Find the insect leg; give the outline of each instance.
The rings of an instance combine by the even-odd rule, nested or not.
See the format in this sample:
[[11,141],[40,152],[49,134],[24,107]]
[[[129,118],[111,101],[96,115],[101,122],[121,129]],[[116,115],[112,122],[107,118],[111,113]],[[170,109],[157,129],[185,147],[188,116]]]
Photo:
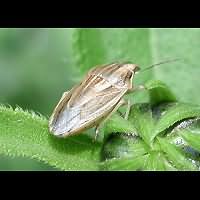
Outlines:
[[95,136],[94,140],[95,142],[99,133],[100,125],[100,124],[96,126],[95,129]]
[[130,112],[131,107],[131,103],[130,100],[127,100],[126,104],[127,104],[126,112],[124,117],[126,121],[127,119],[128,121],[128,117]]
[[96,140],[97,137],[100,129],[102,128],[105,123],[110,117],[113,113],[117,111],[120,106],[121,108],[121,106],[126,104],[126,101],[123,99],[121,99],[115,106],[113,110],[107,115],[105,119],[98,124],[95,128],[95,136],[94,140]]

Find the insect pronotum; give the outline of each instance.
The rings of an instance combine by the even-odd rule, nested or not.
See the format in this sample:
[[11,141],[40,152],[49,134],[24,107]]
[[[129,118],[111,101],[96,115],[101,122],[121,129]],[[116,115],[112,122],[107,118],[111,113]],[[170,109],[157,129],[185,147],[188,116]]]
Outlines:
[[[51,117],[49,121],[49,129],[52,134],[59,137],[65,137],[78,134],[89,128],[96,127],[95,139],[97,135],[101,124],[107,120],[113,112],[117,111],[120,106],[127,104],[127,108],[125,116],[125,119],[127,119],[129,114],[130,106],[130,102],[123,99],[123,97],[126,93],[134,91],[144,87],[141,86],[134,88],[132,82],[134,75],[139,69],[138,65],[129,63],[115,63],[107,65],[97,66],[91,69],[81,83],[72,88],[70,91],[64,92],[60,100],[55,108]],[[168,62],[175,61],[174,60],[167,61],[153,65],[143,70],[149,69],[156,65],[162,64]]]

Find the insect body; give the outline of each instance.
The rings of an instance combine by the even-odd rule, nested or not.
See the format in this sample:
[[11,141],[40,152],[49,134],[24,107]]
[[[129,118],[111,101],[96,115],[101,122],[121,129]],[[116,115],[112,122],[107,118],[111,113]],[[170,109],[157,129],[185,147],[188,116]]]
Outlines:
[[114,112],[121,106],[128,102],[123,101],[123,96],[128,92],[133,90],[132,80],[135,73],[139,68],[137,65],[128,63],[124,64],[116,63],[108,65],[98,66],[90,70],[86,76],[81,83],[73,88],[69,91],[64,93],[61,99],[55,109],[49,121],[49,128],[51,133],[57,136],[66,137],[72,135],[78,134],[87,129],[92,127],[96,127],[96,134],[97,136],[99,125],[103,122]]

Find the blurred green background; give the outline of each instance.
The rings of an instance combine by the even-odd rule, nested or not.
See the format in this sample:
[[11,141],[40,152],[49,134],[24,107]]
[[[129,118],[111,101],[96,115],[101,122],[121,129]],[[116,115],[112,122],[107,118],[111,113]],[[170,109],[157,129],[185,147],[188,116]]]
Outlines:
[[[68,90],[81,79],[90,67],[99,64],[110,63],[118,61],[130,61],[138,64],[143,68],[154,63],[167,60],[168,59],[181,58],[184,60],[158,67],[136,77],[134,81],[136,84],[140,84],[149,79],[159,79],[166,83],[178,97],[181,101],[199,104],[200,100],[199,94],[200,80],[200,69],[199,65],[200,47],[200,29],[66,29],[48,29],[44,28],[26,29],[0,29],[0,103],[14,106],[18,105],[24,109],[33,110],[49,117],[55,105],[64,91]],[[49,166],[40,162],[26,158],[12,158],[2,155],[0,158],[0,170],[57,170]],[[136,94],[133,101],[144,101],[146,97],[142,94]]]

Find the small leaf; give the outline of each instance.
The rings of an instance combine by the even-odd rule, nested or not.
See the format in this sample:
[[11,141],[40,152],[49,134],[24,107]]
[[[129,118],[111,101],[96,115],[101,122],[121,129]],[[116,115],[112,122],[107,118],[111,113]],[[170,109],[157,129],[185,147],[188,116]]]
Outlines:
[[148,153],[149,149],[149,147],[141,140],[139,141],[137,142],[139,143],[130,144],[130,141],[129,144],[129,151],[130,155],[131,153],[135,156],[138,157],[136,156],[140,156]]
[[154,107],[154,105],[158,105],[159,103],[168,102],[174,102],[176,101],[176,97],[175,96],[168,87],[167,85],[162,82],[158,80],[149,80],[145,85],[146,88],[148,89],[150,98],[150,102]]
[[183,138],[188,144],[189,145],[198,151],[200,151],[200,130],[196,130],[196,132],[195,132],[188,130],[183,130],[178,133],[178,134],[182,136]]
[[163,152],[165,152],[167,157],[168,157],[168,160],[172,162],[175,167],[182,170],[195,170],[197,169],[195,165],[193,165],[191,161],[189,161],[181,151],[175,145],[171,144],[164,139],[160,138],[157,137],[158,140],[160,144],[160,146]]
[[101,164],[102,169],[105,170],[143,170],[145,162],[148,157],[148,155],[142,155],[144,156],[132,157],[114,158],[106,161]]
[[136,127],[135,129],[134,124],[131,123],[127,120],[126,120],[118,114],[116,113],[114,114],[113,114],[111,118],[110,117],[106,123],[105,123],[104,127],[104,131],[107,133],[118,132],[129,133],[135,135],[137,134]]
[[145,170],[149,170],[154,171],[159,170],[157,171],[164,170],[165,170],[165,165],[162,154],[161,152],[153,151],[151,152],[150,153],[150,154],[148,158],[145,166]]
[[132,124],[133,123],[137,130],[137,132],[143,139],[148,145],[150,145],[150,141],[151,135],[153,131],[154,127],[154,121],[152,117],[152,115],[151,108],[149,104],[136,104],[132,106],[129,118],[129,120]]
[[165,166],[165,170],[170,171],[177,171],[177,169],[171,164],[173,163],[170,163],[163,155],[163,161]]
[[175,123],[179,121],[184,119],[189,118],[200,116],[200,107],[198,106],[193,105],[184,103],[175,103],[168,109],[164,112],[163,111],[162,116],[156,125],[155,130],[151,136],[150,140],[153,141],[153,140],[158,134],[171,126]]
[[161,151],[151,151],[146,163],[145,168],[145,170],[156,171],[165,171],[163,170],[172,171],[177,171],[177,170],[166,158]]
[[102,149],[102,158],[101,169],[106,170],[104,169],[111,170],[142,170],[144,166],[145,160],[149,149],[148,147],[139,137],[131,136],[125,135],[127,134],[118,133],[118,135],[116,134],[112,134],[105,142]]
[[102,146],[98,143],[94,143],[87,135],[83,133],[77,136],[73,136],[65,139],[57,138],[51,135],[48,130],[48,121],[44,117],[36,115],[35,113],[26,112],[19,108],[15,109],[0,106],[0,153],[13,156],[26,156],[30,158],[35,158],[48,164],[64,170],[97,170],[98,168],[100,148]]
[[124,157],[130,156],[128,157],[133,157],[141,156],[147,153],[149,149],[148,148],[148,147],[139,137],[131,136],[125,134],[119,133],[114,133],[108,137],[104,144],[102,148],[102,160],[106,160],[114,158],[120,158],[126,156]]

